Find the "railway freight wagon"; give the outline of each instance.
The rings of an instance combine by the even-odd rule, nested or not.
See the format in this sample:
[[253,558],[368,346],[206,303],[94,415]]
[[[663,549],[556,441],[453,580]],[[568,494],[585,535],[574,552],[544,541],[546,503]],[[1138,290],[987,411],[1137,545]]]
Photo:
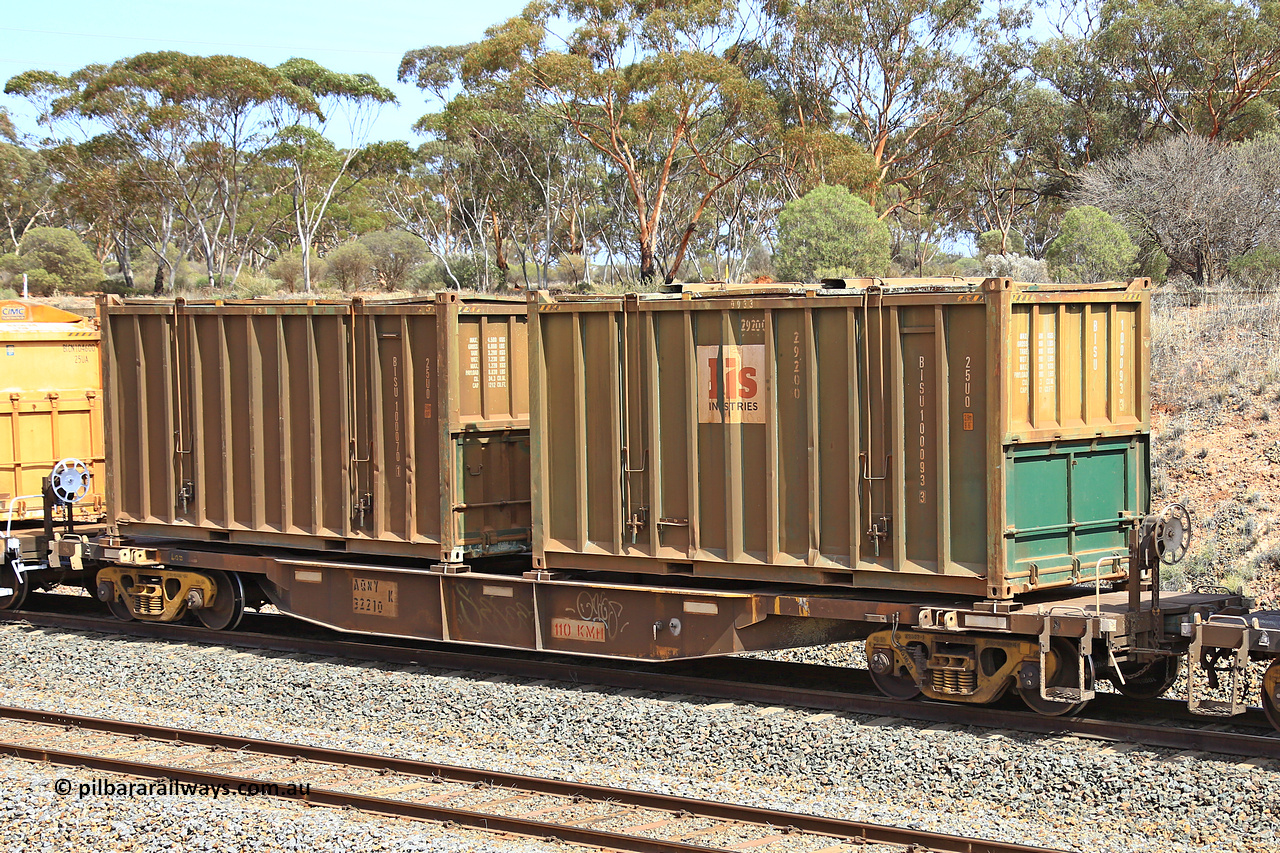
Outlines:
[[[0,301],[0,410],[0,525],[38,520],[44,516],[43,481],[63,460],[75,460],[77,471],[71,473],[85,485],[71,511],[76,521],[95,521],[103,517],[104,503],[101,476],[104,456],[98,323],[75,314],[29,300]],[[69,507],[59,506],[58,519]]]
[[[426,301],[102,302],[108,453],[108,511],[123,536],[206,542],[215,550],[247,552],[284,548],[349,556],[398,557],[423,566],[527,551],[530,529],[525,306],[521,300],[471,299],[445,293]],[[139,584],[137,573],[116,567],[100,578],[122,590],[112,605],[122,615],[176,617],[188,601],[230,600],[213,586],[231,583],[236,599],[245,594],[235,573],[161,572],[159,586]],[[290,584],[267,583],[267,595],[290,610]],[[292,596],[306,601],[310,588],[328,589],[319,581]],[[365,604],[386,610],[390,603],[374,595]],[[210,623],[227,621],[199,606]]]
[[[119,618],[171,621],[192,613],[209,628],[234,628],[245,608],[271,602],[288,614],[345,631],[614,658],[665,660],[864,639],[871,679],[890,696],[988,704],[1012,689],[1035,711],[1056,716],[1082,708],[1102,677],[1133,697],[1160,695],[1189,660],[1191,709],[1230,715],[1244,710],[1242,687],[1225,706],[1206,697],[1204,683],[1246,683],[1251,660],[1277,657],[1280,613],[1248,613],[1249,601],[1226,590],[1161,595],[1158,569],[1187,551],[1191,519],[1181,506],[1149,510],[1148,281],[1070,286],[954,279],[828,282],[828,286],[686,287],[679,294],[578,297],[529,293],[527,305],[442,295],[430,303],[136,303],[103,305],[110,536],[59,538],[50,552],[48,572],[75,572]],[[1280,693],[1280,661],[1268,671],[1266,689]]]
[[1149,511],[1148,280],[1097,285],[1016,285],[1008,280],[831,281],[819,287],[712,289],[656,296],[541,298],[531,310],[535,567],[550,569],[598,569],[774,583],[957,594],[998,600],[1096,578],[1121,580],[1129,567],[1108,557],[1128,550],[1130,534]]

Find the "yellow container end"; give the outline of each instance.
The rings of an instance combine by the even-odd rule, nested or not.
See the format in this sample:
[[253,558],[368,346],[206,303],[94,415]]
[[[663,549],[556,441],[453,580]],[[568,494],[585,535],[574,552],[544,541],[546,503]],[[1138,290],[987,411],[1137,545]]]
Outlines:
[[89,493],[73,507],[76,520],[98,520],[104,516],[103,484],[98,479],[105,463],[101,401],[100,336],[96,321],[36,302],[11,300],[0,302],[0,524],[37,520],[43,516],[42,482],[60,459],[76,458],[87,464],[94,476]]

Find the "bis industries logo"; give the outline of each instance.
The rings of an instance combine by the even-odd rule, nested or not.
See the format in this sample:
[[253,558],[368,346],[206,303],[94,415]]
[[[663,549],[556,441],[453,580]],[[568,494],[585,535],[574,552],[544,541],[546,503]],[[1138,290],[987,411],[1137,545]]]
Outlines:
[[703,423],[765,423],[764,396],[766,389],[766,347],[762,344],[700,346],[696,348],[700,392],[698,422]]

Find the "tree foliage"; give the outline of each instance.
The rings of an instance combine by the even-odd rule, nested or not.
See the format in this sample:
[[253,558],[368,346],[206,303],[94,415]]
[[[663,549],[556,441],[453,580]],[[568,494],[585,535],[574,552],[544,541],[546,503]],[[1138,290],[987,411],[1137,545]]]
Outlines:
[[15,256],[20,263],[13,271],[17,273],[43,271],[48,277],[40,277],[38,287],[42,290],[55,289],[81,293],[93,288],[103,280],[103,267],[76,234],[66,228],[36,227],[26,232]]
[[[462,85],[465,97],[482,110],[493,103],[522,104],[528,113],[550,115],[590,148],[624,187],[626,221],[638,255],[640,278],[649,281],[658,275],[657,249],[668,221],[673,216],[679,237],[670,242],[665,277],[671,281],[678,272],[698,224],[718,192],[770,155],[767,131],[772,112],[763,88],[720,48],[736,34],[738,5],[728,0],[699,0],[678,4],[653,4],[643,0],[559,0],[528,5],[523,14],[491,29],[481,43],[451,48],[427,48],[405,54],[399,76],[441,96],[451,85]],[[668,210],[677,200],[673,184],[696,188],[677,210]]]
[[775,2],[765,5],[773,25],[757,45],[758,52],[770,58],[764,66],[792,124],[834,128],[846,132],[869,152],[875,167],[877,183],[885,197],[881,217],[945,192],[948,171],[958,162],[999,144],[999,137],[962,132],[999,105],[1020,65],[1023,46],[1015,36],[1027,15],[1012,5],[989,15],[980,0],[815,0],[803,3]]
[[281,281],[290,292],[297,292],[305,287],[304,268],[309,270],[317,278],[323,278],[326,268],[326,262],[313,251],[308,258],[304,258],[302,247],[296,247],[284,253],[269,265],[268,270],[271,276]]
[[1134,273],[1139,248],[1120,225],[1108,214],[1096,207],[1086,205],[1070,209],[1063,218],[1059,235],[1049,246],[1047,256],[1051,271],[1058,280],[1089,281],[1125,280]]
[[363,288],[373,276],[373,256],[365,246],[358,242],[349,242],[337,247],[326,256],[328,277],[344,291]]
[[[147,246],[158,264],[157,287],[162,283],[172,241],[199,253],[211,286],[228,279],[278,235],[276,229],[291,218],[300,242],[313,243],[329,203],[361,147],[337,152],[330,140],[317,138],[333,112],[360,114],[364,104],[392,100],[391,93],[367,75],[336,74],[309,60],[292,59],[275,69],[237,56],[196,56],[168,51],[142,54],[107,65],[91,65],[65,76],[43,71],[28,71],[9,80],[5,92],[24,96],[39,107],[41,123],[62,135],[52,146],[64,179],[79,199],[90,199],[80,210],[108,211],[97,227],[110,230],[120,252],[137,243]],[[144,221],[127,212],[140,206],[152,213]],[[287,212],[271,201],[282,196],[293,202]],[[175,219],[184,233],[175,233]]]
[[1269,241],[1274,241],[1280,227],[1280,138],[1268,137],[1244,143],[1224,143],[1193,135],[1172,137],[1103,163],[1084,173],[1078,200],[1106,211],[1141,242],[1156,246],[1171,260],[1172,271],[1186,273],[1199,286],[1212,287],[1232,260]]
[[382,231],[365,234],[359,242],[370,255],[372,270],[381,284],[388,289],[395,290],[405,287],[413,270],[424,261],[427,254],[421,240],[404,231]]
[[[1257,0],[1086,0],[1060,6],[972,0],[681,0],[537,0],[471,44],[416,49],[404,54],[399,79],[416,83],[429,101],[413,142],[368,142],[370,122],[393,96],[370,75],[338,73],[304,57],[272,67],[241,57],[151,52],[62,74],[34,69],[10,78],[5,91],[34,105],[47,139],[24,136],[0,108],[0,250],[13,249],[36,227],[66,226],[133,289],[135,272],[155,285],[229,287],[296,251],[299,289],[310,288],[312,254],[351,261],[351,272],[331,271],[337,285],[396,287],[428,280],[457,287],[543,286],[559,278],[628,289],[681,278],[741,279],[774,272],[772,248],[785,260],[782,210],[822,186],[863,198],[888,229],[892,267],[924,274],[956,271],[954,249],[977,243],[993,264],[1039,277],[1050,248],[1058,275],[1090,277],[1124,266],[1095,256],[1100,236],[1069,206],[1092,202],[1111,214],[1138,244],[1140,268],[1214,282],[1226,269],[1263,270],[1275,241],[1271,142],[1280,108],[1280,3]],[[385,231],[433,258],[410,275],[384,260],[375,281],[359,282],[356,237]],[[825,261],[803,275],[855,268]]]
[[878,219],[869,204],[844,188],[823,185],[785,206],[779,219],[775,264],[780,275],[787,280],[808,281],[818,277],[847,277],[880,276],[887,273],[890,260],[888,227]]

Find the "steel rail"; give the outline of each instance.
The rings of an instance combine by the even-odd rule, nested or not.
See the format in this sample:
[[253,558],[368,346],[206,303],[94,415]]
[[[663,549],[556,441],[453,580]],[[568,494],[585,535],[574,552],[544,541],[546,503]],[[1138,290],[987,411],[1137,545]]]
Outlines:
[[[223,632],[172,623],[125,622],[111,617],[72,616],[25,611],[0,611],[0,622],[28,622],[32,625],[242,648],[358,659],[631,689],[879,716],[1057,736],[1072,735],[1165,748],[1280,760],[1280,735],[1252,734],[1204,728],[1157,725],[1091,717],[1047,717],[1031,712],[994,706],[893,699],[877,694],[731,679],[722,675],[684,674],[656,668],[638,669],[574,660],[549,660],[525,656],[439,648],[240,632]],[[1187,713],[1184,704],[1171,700],[1137,701],[1118,697],[1111,703],[1093,702],[1104,710],[1132,715],[1136,709],[1158,714]],[[1205,726],[1234,718],[1197,717]],[[1272,731],[1259,712],[1252,712],[1260,721],[1259,730]],[[716,659],[720,666],[740,659]],[[770,661],[751,661],[755,664],[776,664]],[[792,669],[806,665],[781,665]]]
[[[217,748],[241,754],[248,753],[510,790],[633,807],[754,826],[759,829],[793,831],[870,844],[917,845],[941,853],[1047,853],[1045,848],[912,829],[582,783],[239,736],[21,708],[0,706],[0,719]],[[281,797],[330,806],[348,806],[364,811],[459,824],[477,828],[532,837],[554,837],[569,842],[637,853],[720,849],[674,841],[406,800],[397,800],[331,789],[312,789]],[[267,783],[271,780],[86,753],[52,749],[21,743],[0,743],[0,754],[61,765],[86,767],[106,772],[200,784],[233,785]]]

